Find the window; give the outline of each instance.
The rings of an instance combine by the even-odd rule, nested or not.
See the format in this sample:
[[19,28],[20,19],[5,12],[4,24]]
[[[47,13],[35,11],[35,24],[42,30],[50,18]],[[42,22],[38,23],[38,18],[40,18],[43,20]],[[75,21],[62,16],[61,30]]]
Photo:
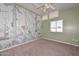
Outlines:
[[56,21],[51,21],[50,24],[50,31],[53,32],[63,32],[63,20],[58,20]]

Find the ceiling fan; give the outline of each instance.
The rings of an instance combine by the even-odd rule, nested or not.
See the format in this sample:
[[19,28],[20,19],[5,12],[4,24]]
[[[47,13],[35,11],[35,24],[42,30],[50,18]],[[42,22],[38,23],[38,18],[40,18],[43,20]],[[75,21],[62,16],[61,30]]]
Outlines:
[[56,11],[56,9],[53,5],[52,3],[45,3],[43,4],[39,7],[37,8],[39,9],[44,13],[43,16],[46,15],[46,16],[49,21],[50,17],[50,13],[53,11]]
[[39,9],[43,11],[43,12],[47,12],[54,11],[56,9],[53,5],[52,3],[45,3],[43,4],[39,7],[37,8]]

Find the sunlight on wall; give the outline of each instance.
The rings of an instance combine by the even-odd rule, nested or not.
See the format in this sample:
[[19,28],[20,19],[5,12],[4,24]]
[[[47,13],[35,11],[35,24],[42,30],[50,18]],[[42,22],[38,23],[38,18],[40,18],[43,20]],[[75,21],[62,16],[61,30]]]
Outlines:
[[75,26],[69,25],[65,27],[66,31],[69,32],[73,32],[75,30]]

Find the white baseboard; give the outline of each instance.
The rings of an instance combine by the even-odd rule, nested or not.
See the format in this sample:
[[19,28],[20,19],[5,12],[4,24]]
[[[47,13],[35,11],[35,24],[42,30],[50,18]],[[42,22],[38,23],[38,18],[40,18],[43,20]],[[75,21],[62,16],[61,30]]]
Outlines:
[[15,45],[11,47],[10,47],[0,50],[0,52],[2,52],[9,49],[19,46],[25,44],[30,43],[39,39],[34,39],[29,41],[19,44]]
[[[2,52],[9,49],[19,46],[25,44],[30,43],[39,39],[34,39],[29,41],[19,44],[15,45],[11,47],[10,47],[0,50],[0,52]],[[50,40],[53,41],[66,44],[74,46],[79,47],[79,45],[77,45],[65,42],[60,41],[53,39],[55,40],[48,38],[46,38],[42,37],[42,39]]]
[[49,40],[61,43],[70,45],[74,46],[79,47],[79,45],[73,44],[67,42],[59,41],[54,39],[46,38],[43,37],[43,39]]

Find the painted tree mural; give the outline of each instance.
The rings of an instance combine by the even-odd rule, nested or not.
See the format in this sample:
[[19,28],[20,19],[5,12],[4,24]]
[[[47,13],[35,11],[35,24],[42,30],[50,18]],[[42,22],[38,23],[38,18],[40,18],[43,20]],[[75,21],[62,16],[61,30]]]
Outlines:
[[8,5],[2,4],[0,4],[0,50],[11,47],[15,45],[17,45],[28,41],[33,40],[38,38],[40,33],[40,28],[41,24],[40,26],[41,22],[41,17],[23,8],[17,5],[13,4],[9,5],[11,4]]

